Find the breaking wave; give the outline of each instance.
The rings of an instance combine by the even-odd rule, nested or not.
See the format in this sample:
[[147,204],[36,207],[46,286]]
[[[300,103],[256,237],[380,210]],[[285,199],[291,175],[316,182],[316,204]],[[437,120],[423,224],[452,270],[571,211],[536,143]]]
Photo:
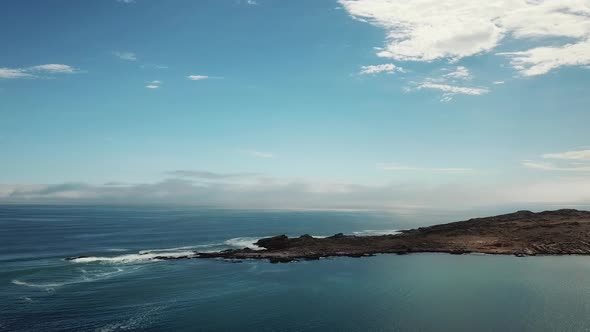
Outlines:
[[162,257],[165,258],[177,258],[185,256],[194,256],[196,252],[192,251],[176,251],[174,252],[152,252],[148,253],[128,254],[118,256],[110,257],[91,256],[85,257],[81,257],[70,259],[71,262],[78,263],[91,263],[96,262],[121,264],[140,263],[140,262],[155,261]]
[[260,247],[255,244],[260,238],[250,237],[239,237],[237,238],[233,238],[225,241],[224,244],[231,247],[240,249],[247,248],[255,250],[260,250],[265,249]]
[[[141,250],[136,253],[131,253],[114,256],[84,256],[69,258],[67,260],[73,263],[95,263],[118,264],[129,264],[144,263],[152,261],[157,261],[163,258],[180,258],[185,256],[190,257],[195,257],[198,252],[211,252],[229,249],[239,249],[248,248],[254,250],[260,250],[264,249],[254,244],[261,238],[257,237],[239,237],[226,240],[222,242],[167,248],[162,248]],[[128,249],[108,249],[109,252],[126,251]]]

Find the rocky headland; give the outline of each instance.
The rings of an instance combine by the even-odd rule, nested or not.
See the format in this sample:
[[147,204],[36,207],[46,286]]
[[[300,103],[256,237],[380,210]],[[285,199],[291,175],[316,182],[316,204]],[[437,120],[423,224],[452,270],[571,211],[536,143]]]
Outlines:
[[491,217],[480,218],[401,231],[398,235],[358,236],[339,234],[323,238],[315,238],[309,235],[292,238],[282,235],[261,239],[255,244],[264,250],[240,249],[209,253],[197,253],[198,258],[255,259],[267,259],[273,262],[286,262],[303,259],[318,259],[322,257],[344,256],[355,257],[369,256],[380,253],[406,254],[427,252],[457,254],[475,253],[524,256],[545,255],[590,255],[590,212],[571,209],[540,212],[523,211]]
[[[358,236],[339,233],[329,237],[317,238],[306,234],[293,238],[283,235],[260,239],[255,243],[262,250],[256,250],[248,248],[227,250],[215,252],[195,252],[189,255],[152,257],[156,260],[219,258],[237,261],[245,259],[257,259],[268,260],[273,263],[315,259],[338,256],[357,257],[369,256],[381,253],[389,253],[402,255],[413,253],[442,253],[457,254],[478,253],[500,255],[531,256],[538,255],[590,255],[590,212],[570,209],[539,212],[523,211],[491,217],[480,218],[401,231],[396,234],[372,236]],[[74,261],[85,256],[67,258]]]

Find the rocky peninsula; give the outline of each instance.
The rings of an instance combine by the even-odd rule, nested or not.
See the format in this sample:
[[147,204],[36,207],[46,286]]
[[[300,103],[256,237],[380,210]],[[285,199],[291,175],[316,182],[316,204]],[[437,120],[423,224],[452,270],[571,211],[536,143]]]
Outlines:
[[[232,249],[214,252],[192,252],[180,255],[151,255],[148,260],[197,259],[217,258],[237,261],[247,259],[255,259],[268,260],[274,263],[301,260],[310,260],[336,256],[359,257],[388,253],[401,255],[413,253],[438,253],[461,254],[476,253],[500,255],[530,256],[539,255],[590,255],[590,212],[571,209],[539,212],[523,211],[491,217],[480,218],[401,231],[395,234],[368,236],[345,235],[340,233],[327,237],[318,238],[306,234],[293,238],[283,235],[260,239],[255,244],[261,249],[255,250],[250,248]],[[70,261],[83,261],[93,258],[86,256],[65,258]]]
[[308,235],[292,238],[282,235],[261,239],[255,244],[263,250],[255,250],[246,248],[209,253],[196,253],[194,258],[257,259],[266,259],[272,262],[288,262],[296,260],[306,260],[337,256],[360,257],[383,253],[403,254],[427,252],[457,254],[475,253],[524,256],[545,255],[590,255],[590,212],[571,209],[540,212],[523,211],[491,217],[480,218],[402,231],[398,234],[373,236],[358,236],[339,234],[323,238],[316,238]]

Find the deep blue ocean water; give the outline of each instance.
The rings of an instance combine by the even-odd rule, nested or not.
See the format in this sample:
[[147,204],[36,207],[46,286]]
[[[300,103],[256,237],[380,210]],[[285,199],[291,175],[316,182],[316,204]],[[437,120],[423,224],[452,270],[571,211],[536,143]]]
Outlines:
[[[284,233],[292,235],[330,235],[338,232],[362,234],[413,227],[420,219],[384,213],[354,212],[310,212],[242,211],[176,208],[134,207],[0,206],[0,331],[320,331],[590,331],[590,257],[529,257],[525,258],[473,255],[418,254],[401,256],[383,255],[367,258],[338,258],[282,264],[254,261],[235,263],[218,260],[151,261],[146,259],[155,254],[175,255],[187,250],[213,250],[251,245],[256,238]],[[84,261],[64,261],[65,256],[92,256]],[[424,224],[447,221],[424,217]]]

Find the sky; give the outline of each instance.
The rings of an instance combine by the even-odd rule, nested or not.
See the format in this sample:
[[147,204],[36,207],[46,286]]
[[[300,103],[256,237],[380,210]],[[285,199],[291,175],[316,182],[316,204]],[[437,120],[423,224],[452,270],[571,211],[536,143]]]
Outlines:
[[401,211],[495,207],[536,208],[589,206],[590,198],[590,0],[492,0],[483,2],[466,0],[296,0],[186,0],[164,1],[149,0],[57,1],[6,0],[0,6],[0,203],[103,204],[178,204],[230,208],[319,209],[381,209]]

